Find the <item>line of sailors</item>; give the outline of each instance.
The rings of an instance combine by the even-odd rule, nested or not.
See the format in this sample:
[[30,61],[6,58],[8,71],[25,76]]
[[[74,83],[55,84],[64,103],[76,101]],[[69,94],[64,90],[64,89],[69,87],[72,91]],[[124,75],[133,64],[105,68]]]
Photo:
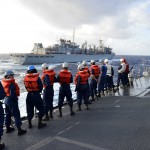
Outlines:
[[[48,121],[49,117],[53,119],[53,104],[54,90],[53,86],[55,82],[60,82],[58,101],[58,106],[59,110],[58,117],[62,117],[62,108],[65,96],[70,107],[70,114],[72,117],[75,113],[73,110],[73,105],[72,92],[69,84],[73,82],[73,77],[72,73],[68,69],[68,63],[64,62],[62,65],[62,70],[60,70],[57,76],[54,70],[49,68],[49,67],[46,63],[42,64],[43,73],[41,78],[40,78],[36,68],[32,65],[28,67],[26,74],[23,80],[25,87],[27,91],[26,104],[27,111],[28,127],[32,129],[32,119],[34,116],[34,106],[38,111],[38,129],[45,127],[46,123],[42,121]],[[104,88],[111,90],[112,89],[115,93],[113,81],[114,72],[113,68],[109,63],[108,59],[100,60],[100,65],[99,67],[93,59],[90,63],[90,67],[89,69],[85,60],[80,64],[78,66],[78,70],[76,74],[74,80],[75,86],[75,92],[77,92],[77,97],[78,111],[81,111],[82,99],[84,103],[87,110],[89,109],[89,103],[90,103],[89,99],[90,95],[93,101],[99,97],[101,97],[101,92],[104,93]],[[5,117],[6,134],[14,131],[14,127],[11,124],[11,117],[13,116],[15,120],[15,125],[18,131],[18,136],[27,133],[27,130],[21,128],[22,122],[21,123],[20,113],[18,105],[18,97],[20,94],[20,89],[17,83],[15,82],[14,73],[12,70],[7,70],[4,75],[4,77],[0,83],[0,100],[4,99],[6,119]],[[125,85],[125,79],[126,75],[124,74],[125,70],[125,65],[126,61],[121,59],[121,64],[118,70],[118,81],[117,83],[118,87],[121,79],[123,85]],[[1,140],[3,134],[4,112],[2,105],[2,101],[0,104],[0,150],[4,148],[4,144]],[[40,96],[43,90],[43,98]]]

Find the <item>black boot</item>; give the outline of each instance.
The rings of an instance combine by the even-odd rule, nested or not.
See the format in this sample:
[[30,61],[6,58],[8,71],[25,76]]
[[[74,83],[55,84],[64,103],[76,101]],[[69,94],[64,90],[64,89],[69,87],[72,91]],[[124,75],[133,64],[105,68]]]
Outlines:
[[0,139],[0,150],[4,149],[5,145],[2,141],[1,143],[1,136]]
[[77,111],[81,111],[81,106],[82,105],[78,104],[78,109],[75,110]]
[[70,116],[76,115],[75,114],[73,110],[73,106],[71,104],[70,109]]
[[18,136],[22,135],[28,132],[26,131],[28,130],[25,130],[21,129],[20,125],[18,128],[17,126],[18,132]]
[[95,100],[94,96],[91,96],[92,100],[90,101],[95,101]]
[[32,128],[32,123],[30,119],[28,119],[28,127],[31,128]]
[[59,109],[59,113],[57,115],[58,117],[62,117],[62,110],[60,106]]
[[99,91],[97,95],[99,97],[101,97],[101,95]]
[[15,130],[13,129],[15,128],[8,126],[7,126],[6,129],[6,133],[10,133]]
[[86,108],[86,110],[89,110],[88,104],[85,104]]
[[51,109],[50,112],[50,118],[53,118],[53,109]]
[[48,111],[45,115],[45,118],[44,116],[43,121],[49,121]]
[[42,117],[39,117],[38,124],[38,129],[42,128],[46,126],[46,125],[47,124],[42,122]]

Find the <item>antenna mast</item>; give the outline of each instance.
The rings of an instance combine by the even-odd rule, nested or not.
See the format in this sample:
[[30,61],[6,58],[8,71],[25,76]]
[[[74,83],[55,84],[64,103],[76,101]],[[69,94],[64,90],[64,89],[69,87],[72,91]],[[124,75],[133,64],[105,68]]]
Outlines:
[[74,54],[74,50],[75,42],[74,44],[75,34],[75,27],[73,30],[73,52]]

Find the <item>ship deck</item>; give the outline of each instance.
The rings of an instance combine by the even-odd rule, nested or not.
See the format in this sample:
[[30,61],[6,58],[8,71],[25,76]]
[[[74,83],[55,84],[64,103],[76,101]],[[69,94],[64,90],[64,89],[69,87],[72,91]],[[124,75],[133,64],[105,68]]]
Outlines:
[[[4,133],[3,140],[6,146],[5,150],[45,150],[49,149],[58,150],[68,150],[66,149],[76,150],[134,150],[132,149],[139,150],[150,149],[150,101],[149,96],[150,78],[139,78],[134,81],[133,87],[122,89],[121,88],[114,94],[110,92],[105,96],[100,98],[94,102],[89,106],[91,110],[84,110],[84,106],[82,106],[82,111],[80,112],[75,111],[75,116],[71,117],[69,114],[69,107],[64,105],[63,112],[63,117],[59,119],[56,115],[58,111],[56,108],[54,114],[54,118],[47,122],[47,126],[45,128],[38,130],[37,127],[37,117],[33,121],[33,128],[28,130],[28,134],[18,137],[16,131],[12,133],[8,134]],[[27,128],[27,123],[25,120],[23,123],[23,128]],[[75,102],[74,108],[77,107]]]

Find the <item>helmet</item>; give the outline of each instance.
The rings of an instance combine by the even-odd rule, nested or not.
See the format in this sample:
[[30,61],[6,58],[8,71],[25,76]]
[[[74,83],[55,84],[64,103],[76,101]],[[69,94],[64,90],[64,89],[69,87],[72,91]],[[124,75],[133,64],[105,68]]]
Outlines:
[[107,59],[105,59],[104,62],[107,63],[110,61]]
[[102,63],[105,61],[102,59],[100,59],[99,62]]
[[14,75],[14,72],[11,70],[7,70],[4,74],[4,76],[9,75]]
[[82,70],[84,68],[83,64],[79,64],[77,69],[80,70]]
[[124,59],[122,58],[119,60],[122,62],[124,62]]
[[47,68],[49,67],[48,64],[44,63],[42,64],[42,68],[46,69]]
[[95,63],[95,59],[94,61],[92,58],[91,63]]
[[27,68],[28,72],[30,70],[32,70],[36,68],[32,65],[28,66],[28,70]]
[[82,65],[87,65],[87,61],[85,59],[82,63]]
[[68,68],[68,63],[66,62],[65,61],[62,65],[63,68]]

